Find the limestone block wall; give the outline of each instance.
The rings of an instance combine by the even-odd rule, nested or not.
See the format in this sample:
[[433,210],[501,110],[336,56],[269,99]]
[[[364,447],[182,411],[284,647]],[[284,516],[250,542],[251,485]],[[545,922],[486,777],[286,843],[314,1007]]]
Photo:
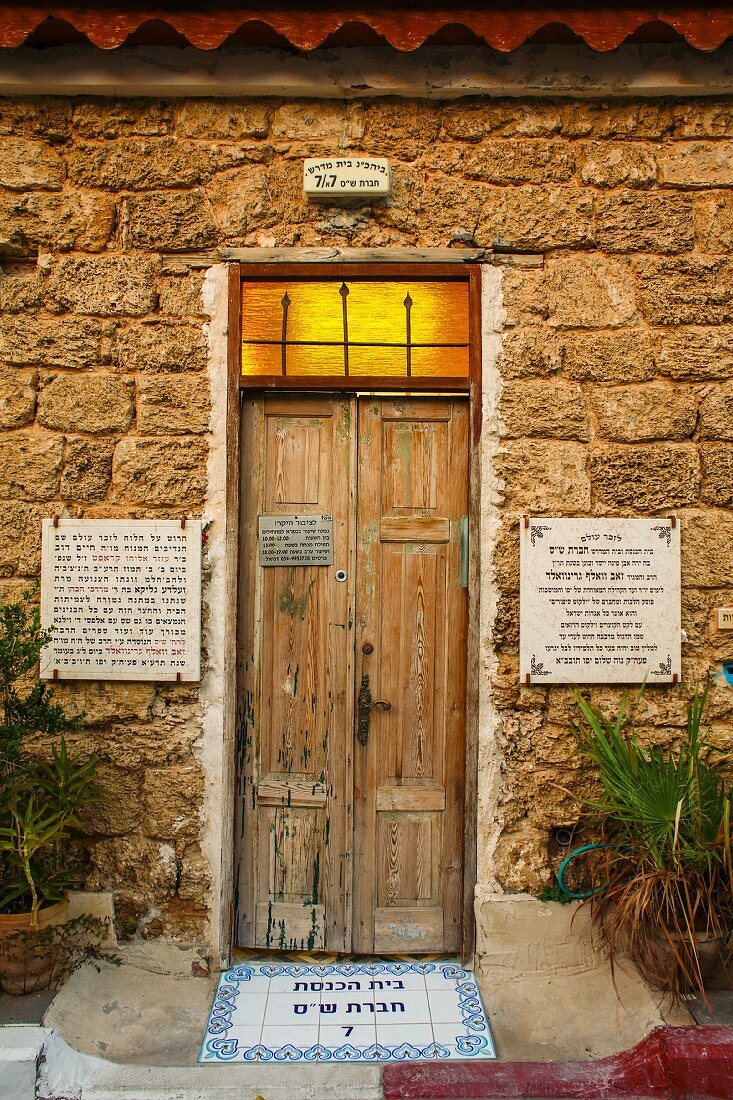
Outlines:
[[[206,496],[211,403],[200,273],[165,256],[221,246],[474,246],[541,256],[539,265],[501,267],[502,322],[498,354],[500,530],[492,567],[499,596],[496,621],[484,638],[496,725],[482,731],[483,806],[479,827],[480,888],[536,892],[547,879],[551,826],[576,820],[581,771],[568,730],[572,712],[567,691],[518,686],[518,516],[524,512],[590,515],[678,515],[683,525],[684,684],[648,691],[642,715],[649,736],[665,742],[679,736],[691,688],[729,651],[713,625],[712,610],[733,601],[733,110],[729,100],[628,101],[462,100],[446,103],[398,100],[332,101],[5,99],[0,109],[0,596],[13,596],[39,574],[40,520],[65,508],[73,517],[166,517],[201,513]],[[202,940],[215,902],[200,841],[205,830],[201,703],[196,685],[80,684],[58,689],[67,706],[86,711],[82,747],[100,751],[110,799],[87,819],[90,888],[114,888],[124,931]],[[301,193],[301,158],[339,151],[389,156],[396,181],[391,198],[342,208],[307,203]],[[733,690],[718,685],[711,709],[716,744],[729,749]],[[598,688],[593,696],[612,705],[618,693]]]

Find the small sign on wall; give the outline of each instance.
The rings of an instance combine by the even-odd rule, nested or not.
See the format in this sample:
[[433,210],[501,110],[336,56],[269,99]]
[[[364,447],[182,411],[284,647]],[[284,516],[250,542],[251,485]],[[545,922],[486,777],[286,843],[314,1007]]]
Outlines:
[[49,519],[42,522],[41,618],[44,628],[53,627],[52,641],[42,650],[40,674],[43,678],[120,680],[195,681],[200,679],[201,593],[201,520],[141,521]]
[[672,519],[565,519],[533,517],[520,521],[520,676],[523,684],[652,683],[675,683],[681,672],[680,526]]
[[259,564],[264,567],[281,566],[329,566],[333,564],[333,520],[331,516],[321,515],[276,515],[278,516],[259,516]]
[[304,192],[307,197],[315,199],[322,198],[330,200],[341,198],[366,197],[377,197],[389,195],[391,188],[391,170],[389,161],[383,158],[347,157],[331,157],[329,158],[312,158],[304,160]]

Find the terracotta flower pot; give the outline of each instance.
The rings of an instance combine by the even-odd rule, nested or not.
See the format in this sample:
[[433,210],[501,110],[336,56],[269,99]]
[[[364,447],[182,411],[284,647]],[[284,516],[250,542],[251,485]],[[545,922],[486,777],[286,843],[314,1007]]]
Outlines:
[[[644,957],[637,957],[635,961],[644,978],[653,986],[664,991],[679,993],[695,992],[696,987],[695,980],[698,974],[702,982],[713,972],[721,957],[725,941],[724,936],[711,936],[704,932],[694,932],[695,950],[685,936],[672,935],[673,946],[662,933],[654,939]],[[686,970],[692,980],[684,978]]]
[[[13,995],[20,995],[48,988],[52,981],[57,960],[57,950],[52,946],[34,947],[31,939],[23,938],[23,942],[9,940],[18,932],[31,932],[31,916],[29,912],[21,914],[0,914],[0,986],[4,992]],[[69,901],[65,899],[52,905],[42,908],[38,914],[38,931],[65,921]]]

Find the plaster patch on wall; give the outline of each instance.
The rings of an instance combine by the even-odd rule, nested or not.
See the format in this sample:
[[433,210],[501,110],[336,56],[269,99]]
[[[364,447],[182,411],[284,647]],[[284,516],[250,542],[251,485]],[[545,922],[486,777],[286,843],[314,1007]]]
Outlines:
[[208,370],[211,398],[205,515],[210,519],[207,543],[208,576],[203,588],[205,607],[203,638],[206,660],[200,695],[203,714],[200,758],[205,777],[201,846],[211,872],[208,941],[215,966],[228,950],[226,939],[228,896],[231,892],[232,872],[232,843],[227,831],[231,814],[226,812],[232,795],[227,783],[232,718],[230,714],[231,686],[227,681],[227,646],[234,645],[236,610],[232,596],[236,589],[236,578],[231,575],[233,558],[237,554],[227,538],[228,298],[228,265],[216,265],[207,271],[202,292],[204,311],[211,319],[204,327],[208,347]]
[[480,658],[477,840],[478,849],[476,896],[477,906],[490,895],[501,891],[494,872],[494,851],[500,835],[499,797],[502,769],[501,738],[501,717],[491,697],[491,681],[499,665],[493,642],[497,605],[493,558],[500,525],[503,484],[495,471],[495,459],[501,448],[501,428],[499,413],[502,381],[498,368],[506,316],[503,301],[503,269],[487,265],[482,268],[482,346],[483,420],[481,440],[481,455],[480,594]]

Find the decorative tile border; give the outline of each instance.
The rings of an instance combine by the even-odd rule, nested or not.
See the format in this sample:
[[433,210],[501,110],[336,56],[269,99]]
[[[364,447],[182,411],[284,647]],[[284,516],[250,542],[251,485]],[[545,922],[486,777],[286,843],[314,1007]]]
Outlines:
[[261,963],[236,966],[221,974],[198,1059],[200,1063],[383,1063],[489,1059],[497,1057],[474,975],[450,962],[389,962],[376,960],[363,963],[329,963],[324,965]]

